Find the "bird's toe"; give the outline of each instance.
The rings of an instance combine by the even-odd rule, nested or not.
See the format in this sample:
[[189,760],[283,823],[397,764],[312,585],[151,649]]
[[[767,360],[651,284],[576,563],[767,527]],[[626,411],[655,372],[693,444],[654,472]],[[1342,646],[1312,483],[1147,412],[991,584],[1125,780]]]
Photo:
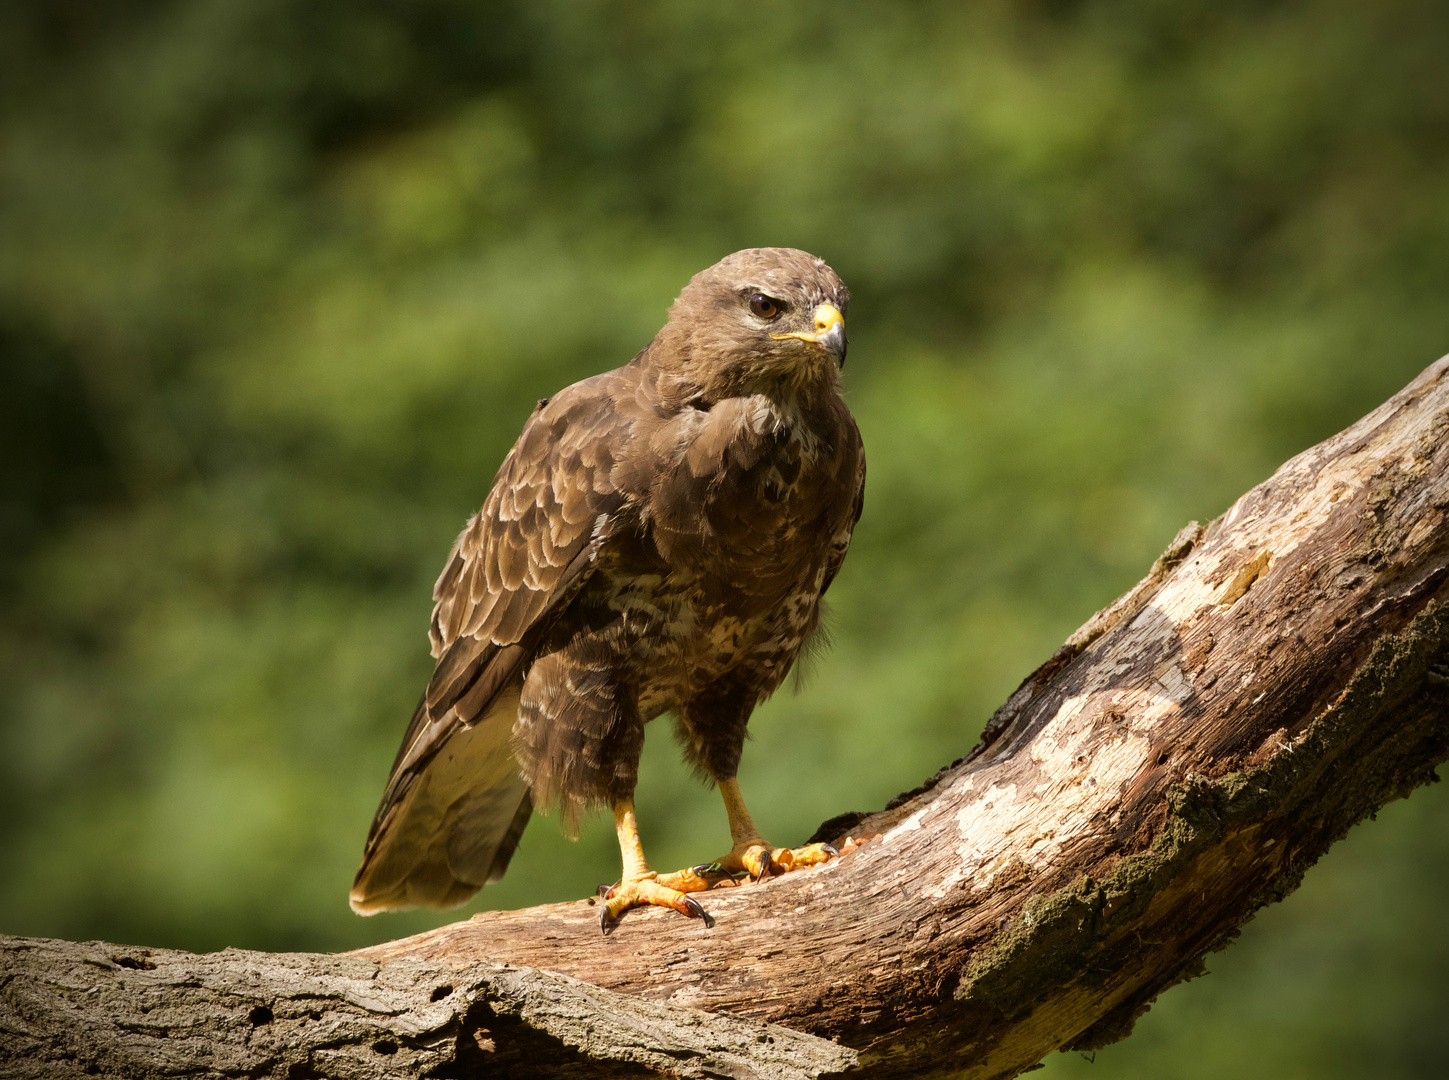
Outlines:
[[829,844],[815,843],[796,848],[773,848],[763,841],[739,843],[730,854],[719,860],[717,865],[728,871],[747,874],[755,882],[795,870],[817,865],[838,857],[840,853]]
[[839,851],[829,844],[821,843],[813,843],[802,847],[789,850],[790,868],[794,869],[817,865],[839,857]]
[[685,893],[704,891],[726,882],[732,883],[732,876],[717,863],[696,864],[697,865],[670,873],[659,875],[656,879],[661,885]]
[[624,882],[612,889],[599,905],[598,921],[602,933],[608,935],[614,929],[622,915],[631,908],[648,905],[668,907],[686,916],[703,920],[707,928],[712,927],[715,921],[699,903],[682,891],[662,883],[652,876]]

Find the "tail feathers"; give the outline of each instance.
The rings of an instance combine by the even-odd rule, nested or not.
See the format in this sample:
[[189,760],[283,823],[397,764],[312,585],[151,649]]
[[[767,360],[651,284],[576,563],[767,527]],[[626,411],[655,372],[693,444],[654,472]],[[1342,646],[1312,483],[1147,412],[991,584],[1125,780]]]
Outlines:
[[367,915],[422,906],[455,907],[468,901],[483,885],[501,878],[533,811],[528,785],[519,774],[509,743],[517,707],[517,693],[506,695],[475,725],[454,731],[431,759],[426,762],[396,804],[388,808],[376,826],[350,894],[350,906],[359,914]]

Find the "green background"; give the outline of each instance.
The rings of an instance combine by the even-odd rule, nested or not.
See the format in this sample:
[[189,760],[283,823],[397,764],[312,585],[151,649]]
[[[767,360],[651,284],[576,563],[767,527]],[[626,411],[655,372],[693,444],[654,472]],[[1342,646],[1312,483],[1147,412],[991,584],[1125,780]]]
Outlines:
[[[866,511],[833,599],[835,646],[797,696],[785,692],[757,713],[740,778],[764,832],[793,843],[837,811],[874,808],[972,746],[984,717],[1079,624],[1136,580],[1183,523],[1210,519],[1289,456],[1351,423],[1449,348],[1449,6],[1425,1],[1250,3],[1227,0],[1040,0],[1018,3],[465,3],[458,0],[15,0],[0,9],[0,931],[196,948],[343,949],[446,922],[439,914],[356,919],[344,898],[392,753],[426,675],[430,583],[536,398],[633,355],[689,275],[743,245],[793,245],[824,255],[853,289],[848,394],[871,460]],[[1383,1077],[1440,1075],[1449,1002],[1449,802],[1431,788],[1360,828],[1193,983],[1166,994],[1128,1041],[1095,1056],[1053,1055],[1049,1072],[1100,1077]],[[689,780],[663,727],[651,730],[638,800],[651,861],[665,868],[718,854],[728,840],[717,797]],[[574,846],[545,818],[531,825],[507,878],[472,906],[505,907],[580,897],[618,874],[612,831],[597,819]]]

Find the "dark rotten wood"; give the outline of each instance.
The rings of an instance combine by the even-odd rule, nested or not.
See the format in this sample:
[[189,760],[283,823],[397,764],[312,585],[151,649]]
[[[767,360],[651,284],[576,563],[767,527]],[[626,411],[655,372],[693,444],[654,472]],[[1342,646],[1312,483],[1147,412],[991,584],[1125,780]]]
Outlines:
[[[737,1041],[764,1021],[835,1040],[860,1056],[810,1060],[826,1043],[805,1040],[781,1069],[883,1076],[1013,1077],[1058,1047],[1096,1047],[1123,1037],[1157,993],[1200,971],[1203,955],[1226,944],[1256,909],[1291,892],[1309,866],[1354,823],[1427,780],[1449,753],[1445,593],[1449,586],[1449,358],[1358,424],[1294,459],[1205,528],[1186,528],[1137,588],[1091,620],[996,713],[981,747],[878,813],[842,815],[828,832],[861,845],[828,866],[701,897],[718,920],[713,930],[663,911],[633,911],[604,939],[587,901],[483,915],[345,958],[165,954],[175,973],[155,986],[155,1005],[175,1010],[153,1026],[174,1045],[225,1000],[231,1019],[206,1029],[227,1057],[259,1035],[236,1017],[259,1006],[293,1022],[260,1075],[470,1075],[557,1075],[559,1053],[572,1052],[570,1076],[610,1076],[642,1065],[682,1075],[769,1075]],[[132,1007],[109,989],[135,976],[63,951],[118,949],[8,940],[0,980],[0,1056],[23,1048],[74,1064],[115,1030],[136,1030]],[[326,976],[391,987],[389,1002],[337,1020],[339,1035],[321,1041],[295,1011],[318,995],[282,985]],[[396,1071],[325,1071],[320,1053],[341,1044],[389,1059]],[[561,972],[612,993],[568,981],[500,992],[501,963]],[[466,986],[481,1005],[456,1008],[445,1022],[415,1020],[439,985]],[[577,1033],[614,1020],[624,1001],[662,1010],[657,1020],[625,1022],[589,1044]],[[541,1003],[562,992],[578,1005],[572,1026],[549,1028]],[[733,1031],[732,1052],[680,1049],[679,1029],[722,1048]],[[484,1015],[523,1018],[498,1041]],[[478,1060],[479,1038],[512,1057]],[[66,1015],[63,1036],[33,1018]],[[513,1053],[537,1037],[553,1051]],[[398,1043],[390,1055],[370,1049],[379,1037]],[[257,969],[273,960],[284,967],[258,982]],[[130,1076],[171,1075],[137,1064]],[[454,1056],[423,1060],[430,1045]]]

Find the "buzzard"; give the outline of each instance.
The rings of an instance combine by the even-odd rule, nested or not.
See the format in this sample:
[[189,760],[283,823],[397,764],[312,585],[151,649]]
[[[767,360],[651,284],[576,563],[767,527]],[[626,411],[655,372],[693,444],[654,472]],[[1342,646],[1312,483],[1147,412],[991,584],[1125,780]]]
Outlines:
[[[640,904],[658,904],[713,923],[689,893],[706,888],[718,873],[763,876],[830,859],[836,852],[819,843],[796,850],[771,848],[752,823],[735,777],[752,709],[776,690],[819,625],[822,596],[838,573],[862,506],[865,463],[859,431],[839,392],[848,290],[825,262],[801,250],[768,248],[739,251],[693,277],[670,308],[668,321],[652,342],[627,365],[582,381],[539,403],[501,467],[485,503],[459,537],[436,584],[430,636],[436,668],[401,743],[349,899],[359,914],[462,903],[503,874],[534,808],[558,808],[567,828],[596,805],[612,808],[623,860],[623,878],[600,905],[600,925],[607,933],[624,910]],[[734,847],[716,863],[664,875],[651,872],[643,854],[632,801],[646,722],[672,712],[686,757],[723,795]]]

